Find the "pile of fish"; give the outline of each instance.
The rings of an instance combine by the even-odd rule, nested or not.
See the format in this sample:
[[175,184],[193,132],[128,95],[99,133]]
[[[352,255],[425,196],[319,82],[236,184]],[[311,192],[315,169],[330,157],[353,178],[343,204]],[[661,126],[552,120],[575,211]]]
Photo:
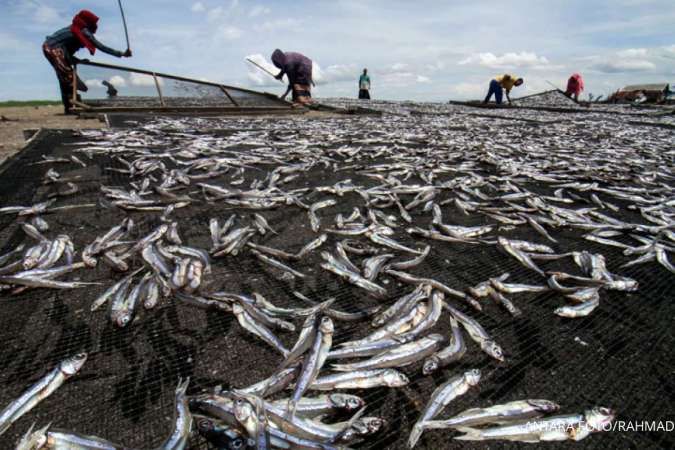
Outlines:
[[[629,146],[551,142],[535,124],[532,142],[492,118],[461,117],[453,121],[423,105],[415,114],[391,114],[378,118],[312,120],[307,122],[254,120],[158,119],[128,130],[85,131],[72,146],[72,158],[43,157],[45,186],[55,189],[51,199],[29,206],[2,206],[0,213],[15,214],[26,236],[37,244],[23,244],[0,257],[0,288],[17,294],[28,288],[91,289],[91,312],[108,305],[109,320],[116,328],[142,326],[144,313],[173,303],[232,316],[244,332],[273,349],[278,359],[268,377],[249,385],[187,395],[187,383],[178,384],[175,431],[162,448],[182,449],[194,431],[219,448],[341,448],[369,441],[393,419],[369,414],[370,405],[356,394],[375,388],[403,389],[414,375],[445,380],[429,397],[410,433],[409,446],[413,448],[427,429],[452,429],[464,440],[504,439],[531,442],[566,439],[579,440],[611,423],[615,412],[598,406],[578,415],[548,416],[558,410],[557,404],[543,400],[523,400],[466,411],[450,419],[439,419],[442,412],[486,377],[477,369],[459,372],[456,367],[472,354],[498,365],[507,361],[511,350],[501,346],[483,319],[501,312],[518,319],[532,309],[530,294],[552,293],[558,304],[541,306],[564,318],[586,317],[598,308],[608,291],[633,292],[641,288],[632,267],[644,264],[671,277],[675,270],[669,260],[675,248],[673,151],[661,129],[633,136],[621,130],[598,129],[621,141],[645,143],[638,154]],[[66,196],[78,196],[82,179],[45,166],[69,163],[85,169],[94,156],[110,161],[102,173],[124,178],[123,186],[104,180],[97,204],[68,205]],[[269,269],[262,274],[287,283],[292,296],[233,291],[218,275],[249,260]],[[44,237],[55,230],[42,216],[79,208],[94,208],[113,220],[86,242],[73,233]],[[110,442],[48,427],[26,433],[18,448],[64,448],[78,440],[91,447],[116,448]],[[470,258],[474,255],[510,269],[461,274],[438,268],[443,258]],[[356,308],[343,308],[336,299],[309,290],[303,282],[313,279],[336,285],[356,299]],[[64,274],[86,275],[88,270],[108,278],[102,291],[89,283],[57,281]],[[448,130],[467,123],[500,133],[501,140],[485,140],[485,130]],[[9,406],[7,424],[31,408]],[[194,210],[202,219],[198,227],[189,217]],[[192,231],[189,243],[179,231]],[[232,132],[211,133],[224,127]],[[192,243],[196,233],[202,245]]]
[[[83,262],[74,262],[75,249],[72,241],[68,235],[59,235],[53,239],[48,239],[33,224],[23,222],[22,227],[26,234],[39,242],[24,251],[25,245],[21,244],[13,250],[0,256],[0,290],[10,290],[14,295],[31,288],[69,289],[86,287],[93,283],[58,281],[57,278],[85,267]],[[48,230],[48,225],[42,220],[46,226],[41,227],[42,231]],[[41,222],[33,220],[37,225]]]

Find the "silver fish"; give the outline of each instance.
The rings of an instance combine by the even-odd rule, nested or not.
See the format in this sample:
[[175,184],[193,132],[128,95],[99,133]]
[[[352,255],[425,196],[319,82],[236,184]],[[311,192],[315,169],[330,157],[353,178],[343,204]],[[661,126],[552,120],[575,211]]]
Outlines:
[[[354,395],[341,393],[333,393],[310,398],[301,398],[296,404],[296,414],[306,418],[313,418],[338,412],[353,412],[358,410],[365,406],[365,402],[359,397]],[[286,408],[290,399],[281,399],[271,403],[280,408]]]
[[375,283],[364,278],[358,274],[341,267],[328,263],[322,263],[320,267],[332,273],[365,290],[377,298],[386,298],[388,294],[385,288]]
[[588,315],[598,307],[600,302],[599,300],[599,296],[596,296],[585,302],[570,306],[569,305],[557,308],[554,313],[559,316],[569,318],[573,318],[584,317]]
[[50,425],[32,433],[32,427],[17,446],[17,450],[37,450],[44,449],[67,450],[121,450],[123,447],[98,437],[84,435],[67,431],[55,429],[50,429]]
[[306,275],[293,269],[290,267],[273,258],[266,256],[254,249],[250,249],[251,253],[255,256],[260,260],[276,268],[281,270],[290,275],[301,279],[306,278]]
[[469,316],[462,313],[446,303],[442,306],[451,313],[454,318],[460,323],[461,323],[473,341],[480,345],[482,351],[499,361],[504,361],[504,356],[501,347],[492,339],[481,325],[475,320]]
[[158,450],[183,450],[186,446],[192,430],[193,420],[188,404],[186,392],[189,382],[189,378],[183,382],[179,381],[176,391],[174,419],[174,428],[172,433],[163,444],[156,448]]
[[567,440],[580,441],[594,432],[603,431],[614,419],[616,413],[608,408],[596,407],[581,414],[560,415],[532,421],[522,422],[515,424],[480,429],[467,427],[460,427],[456,429],[464,434],[454,439],[463,440],[482,441],[487,440],[503,440],[532,443],[551,441],[562,441]]
[[345,372],[352,371],[385,368],[403,367],[425,358],[429,356],[438,350],[445,340],[444,337],[438,334],[433,334],[415,341],[391,348],[370,359],[348,364],[334,364],[332,367],[333,370]]
[[536,399],[529,399],[514,401],[485,408],[471,408],[449,419],[443,420],[429,421],[424,424],[424,429],[441,429],[461,427],[472,427],[493,424],[511,423],[540,417],[547,414],[555,412],[561,407],[557,404],[548,400]]
[[390,269],[399,271],[404,270],[410,269],[417,266],[423,262],[429,254],[432,246],[427,246],[419,256],[411,260],[393,263],[389,264],[387,267]]
[[318,377],[309,387],[310,390],[330,391],[344,389],[365,389],[381,387],[401,387],[406,385],[410,382],[405,375],[393,369],[377,369],[370,370],[340,373]]
[[472,387],[476,386],[479,382],[481,378],[481,373],[479,369],[474,369],[451,378],[444,383],[437,387],[431,395],[430,399],[413,428],[408,441],[409,448],[414,448],[424,429],[425,422],[433,419],[451,402],[458,397],[466,393]]
[[291,418],[295,415],[296,406],[303,394],[315,380],[327,357],[331,347],[334,328],[332,320],[327,317],[323,317],[319,326],[312,346],[308,351],[304,359],[300,375],[295,387],[292,397],[289,401],[288,412]]
[[87,353],[80,353],[59,363],[56,367],[27,390],[18,398],[12,402],[0,412],[0,436],[17,420],[43,400],[48,397],[67,380],[79,372],[87,359]]
[[265,397],[280,392],[290,385],[295,379],[300,369],[299,365],[287,368],[286,368],[276,372],[270,377],[252,385],[244,388],[238,389],[237,391],[249,394],[256,395],[260,397]]
[[450,320],[451,324],[452,335],[450,344],[443,349],[435,353],[424,361],[422,373],[426,376],[435,372],[439,369],[447,366],[453,362],[460,360],[466,351],[466,345],[462,335],[461,330],[457,321],[453,316]]
[[252,319],[250,315],[247,314],[243,307],[238,304],[232,305],[232,310],[241,326],[245,329],[258,337],[281,353],[286,357],[289,352],[281,342],[268,328]]
[[394,254],[382,254],[368,258],[363,261],[363,275],[367,280],[374,281],[377,277],[384,266],[390,259],[394,258]]
[[311,252],[317,249],[323,245],[327,239],[327,234],[322,234],[317,238],[312,241],[303,247],[294,257],[299,260]]

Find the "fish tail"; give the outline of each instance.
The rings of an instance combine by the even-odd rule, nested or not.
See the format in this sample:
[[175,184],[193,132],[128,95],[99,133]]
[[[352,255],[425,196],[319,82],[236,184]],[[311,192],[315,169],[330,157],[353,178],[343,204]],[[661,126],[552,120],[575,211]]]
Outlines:
[[421,436],[423,430],[420,424],[415,424],[411,432],[408,443],[410,449],[414,448],[416,444]]
[[179,379],[178,385],[176,389],[176,394],[179,395],[185,395],[188,386],[190,381],[190,377],[187,377],[184,381],[181,379]]
[[481,434],[481,430],[475,428],[467,427],[462,427],[460,426],[455,428],[458,432],[464,433],[463,435],[455,437],[454,439],[459,440],[476,441],[480,441],[485,440]]

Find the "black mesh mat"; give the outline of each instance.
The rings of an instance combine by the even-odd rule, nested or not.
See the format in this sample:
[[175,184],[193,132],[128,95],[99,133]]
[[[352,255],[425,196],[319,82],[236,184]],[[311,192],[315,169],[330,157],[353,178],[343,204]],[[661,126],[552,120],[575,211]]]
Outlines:
[[[155,448],[172,429],[174,390],[179,378],[190,377],[189,395],[217,387],[243,387],[270,375],[281,360],[278,354],[242,329],[232,315],[196,309],[169,301],[156,311],[145,312],[126,330],[112,327],[105,312],[90,313],[89,307],[94,298],[121,276],[100,265],[95,270],[77,271],[74,277],[103,284],[97,287],[64,291],[33,290],[16,296],[0,293],[3,310],[0,320],[0,405],[6,405],[63,358],[84,350],[90,355],[82,371],[10,428],[0,439],[0,448],[11,448],[33,423],[99,436],[132,448]],[[561,403],[564,412],[579,412],[595,404],[615,408],[623,421],[673,420],[673,275],[654,263],[619,270],[620,265],[630,260],[614,248],[581,240],[579,231],[561,230],[554,233],[563,251],[586,250],[604,254],[610,270],[640,281],[637,293],[604,292],[600,307],[586,319],[561,319],[551,312],[565,301],[554,292],[510,296],[524,314],[515,320],[496,305],[487,303],[482,314],[473,314],[505,350],[507,361],[499,364],[487,358],[472,341],[463,360],[431,377],[422,377],[419,363],[403,370],[412,380],[406,388],[357,391],[368,403],[368,415],[386,417],[388,427],[362,444],[362,448],[404,448],[411,428],[434,387],[452,375],[471,368],[481,368],[484,377],[479,386],[447,407],[443,418],[466,409],[526,398],[545,398]],[[1,205],[30,205],[46,198],[51,188],[39,184],[50,166],[65,176],[78,176],[79,194],[59,200],[57,204],[97,203],[100,185],[127,186],[127,176],[103,168],[121,166],[107,157],[95,156],[86,169],[74,164],[30,165],[43,155],[68,156],[74,151],[69,144],[88,140],[67,131],[53,131],[44,134],[0,169]],[[320,256],[317,251],[292,267],[309,275],[305,281],[283,281],[277,272],[247,254],[215,260],[209,288],[246,293],[259,292],[279,306],[301,306],[291,293],[297,289],[312,298],[336,297],[336,308],[353,312],[378,303],[319,268]],[[538,283],[534,274],[494,247],[415,240],[397,232],[396,239],[409,246],[432,245],[432,252],[424,263],[409,272],[462,289],[509,271],[513,282]],[[126,213],[97,204],[95,208],[44,216],[52,228],[48,235],[69,234],[78,250],[122,220]],[[263,142],[292,141],[312,120],[193,120],[199,135],[225,136],[252,131]],[[294,252],[316,236],[309,227],[306,212],[290,207],[261,212],[280,235],[266,236],[261,243]],[[674,448],[675,442],[671,433],[617,431],[597,434],[579,443],[546,444],[551,448]],[[234,211],[246,216],[251,213],[199,202],[174,213],[184,242],[191,246],[209,249],[208,222],[212,216],[224,220]],[[326,126],[341,130],[341,141],[314,143],[321,147],[345,144],[381,146],[390,144],[386,135],[360,143],[358,133],[370,123],[362,118],[324,119]],[[359,174],[315,168],[293,181],[287,188],[333,184],[350,177],[355,184],[373,185],[373,180]],[[425,432],[417,448],[522,448],[524,444],[454,442],[452,431]],[[25,236],[12,216],[0,216],[0,254],[23,242]],[[324,227],[332,224],[336,213],[347,215],[363,201],[357,194],[346,194],[336,206],[319,211]],[[508,121],[508,132],[542,141],[549,138],[551,131]],[[350,340],[368,331],[364,323],[337,323],[335,343]],[[136,239],[148,234],[159,222],[156,214],[133,213]],[[467,216],[444,208],[447,220],[462,226],[488,223],[484,216]],[[410,291],[410,287],[384,275],[381,281],[393,297]],[[529,229],[520,227],[502,234],[510,238],[542,241]],[[433,133],[464,134],[466,130],[446,119]],[[430,126],[429,118],[406,118],[412,134]],[[491,143],[488,119],[484,129],[473,132],[476,145]],[[575,272],[572,261],[541,262],[541,266]],[[431,215],[419,208],[412,214],[417,226],[428,227]],[[406,145],[423,150],[434,143],[431,134],[427,140],[410,139]],[[433,331],[448,334],[449,320],[445,314]],[[196,433],[188,448],[210,448]],[[291,346],[296,335],[282,332],[281,341]],[[582,139],[584,130],[570,125],[567,132]],[[673,135],[663,134],[653,138],[666,145]],[[331,235],[325,248],[332,250],[338,239]],[[134,131],[139,117],[125,123]],[[225,178],[208,181],[226,184]],[[312,202],[324,198],[313,193]],[[114,120],[125,124],[124,115]]]
[[[261,107],[289,107],[290,105],[273,95],[241,88],[220,85],[199,80],[183,78],[143,71],[135,69],[96,63],[83,63],[77,65],[78,77],[87,85],[87,91],[79,93],[80,101],[89,107],[110,109],[129,108],[157,108],[161,107],[169,109],[192,108],[197,107],[206,109],[210,108]],[[114,87],[114,95],[111,94],[109,86]]]

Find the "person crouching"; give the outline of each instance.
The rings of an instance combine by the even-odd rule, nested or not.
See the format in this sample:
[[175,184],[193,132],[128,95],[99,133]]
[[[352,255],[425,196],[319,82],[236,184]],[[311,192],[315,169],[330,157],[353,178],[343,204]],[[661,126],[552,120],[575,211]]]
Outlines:
[[274,78],[281,80],[285,74],[290,82],[286,91],[280,98],[285,99],[288,94],[292,91],[292,101],[297,104],[304,105],[312,103],[311,92],[311,86],[315,86],[312,76],[312,60],[302,54],[294,52],[286,52],[276,49],[273,53],[271,58],[274,65],[282,71]]

